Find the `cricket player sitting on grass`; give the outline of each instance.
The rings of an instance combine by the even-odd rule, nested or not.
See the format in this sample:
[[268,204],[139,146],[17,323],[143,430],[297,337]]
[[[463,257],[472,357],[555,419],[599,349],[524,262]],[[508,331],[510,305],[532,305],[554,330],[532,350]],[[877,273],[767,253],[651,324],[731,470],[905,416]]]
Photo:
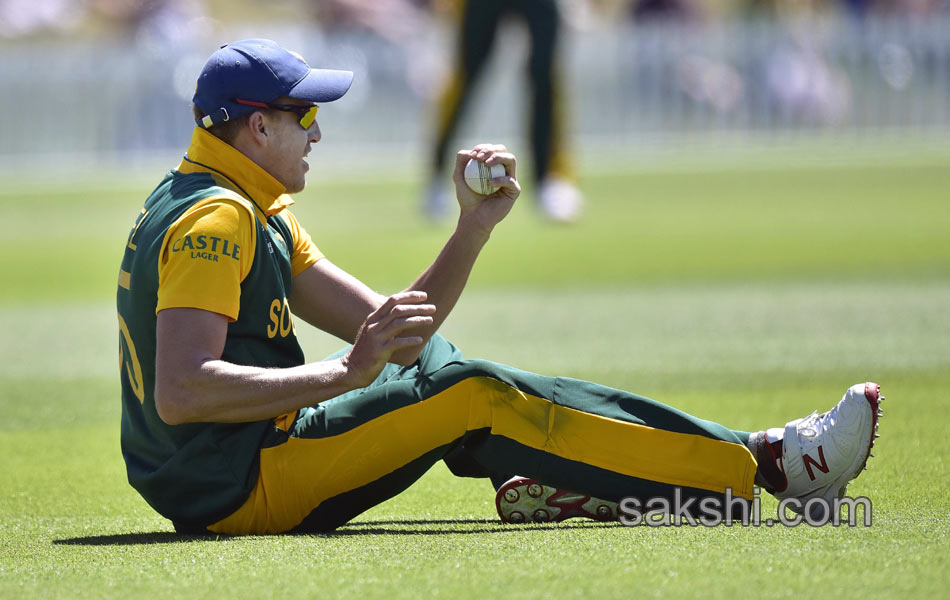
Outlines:
[[[579,380],[541,376],[483,360],[465,360],[458,349],[435,333],[457,302],[480,251],[520,194],[515,157],[502,146],[486,144],[458,152],[453,177],[460,212],[457,226],[432,264],[403,291],[384,298],[325,258],[290,210],[291,194],[304,189],[308,153],[321,138],[316,105],[341,99],[351,85],[351,72],[311,69],[303,59],[268,40],[247,40],[220,47],[202,68],[194,98],[196,129],[186,155],[146,200],[126,243],[117,292],[123,410],[121,442],[130,484],[180,531],[236,534],[331,530],[407,488],[440,459],[457,475],[491,477],[501,520],[512,522],[588,517],[604,520],[617,518],[617,502],[624,498],[753,498],[755,483],[779,497],[836,499],[866,463],[877,426],[879,387],[871,383],[854,385],[831,411],[751,434],[697,418],[638,395]],[[299,319],[352,344],[338,354],[320,362],[306,362],[295,335]],[[463,167],[471,159],[506,168],[497,193],[478,196],[463,183]]]

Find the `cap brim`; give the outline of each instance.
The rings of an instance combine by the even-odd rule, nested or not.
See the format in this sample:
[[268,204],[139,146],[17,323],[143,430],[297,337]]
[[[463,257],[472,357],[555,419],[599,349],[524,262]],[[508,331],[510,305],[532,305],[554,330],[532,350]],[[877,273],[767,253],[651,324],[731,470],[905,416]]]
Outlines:
[[347,92],[353,81],[353,72],[349,71],[320,69],[311,69],[308,75],[295,85],[287,96],[292,98],[319,103],[329,102],[337,100]]

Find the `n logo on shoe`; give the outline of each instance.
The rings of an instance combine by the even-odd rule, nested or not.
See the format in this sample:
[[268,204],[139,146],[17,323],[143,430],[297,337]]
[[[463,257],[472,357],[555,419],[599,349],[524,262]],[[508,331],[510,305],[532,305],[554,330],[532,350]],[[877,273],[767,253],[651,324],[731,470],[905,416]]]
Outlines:
[[827,473],[830,471],[823,453],[823,446],[819,445],[818,448],[818,454],[820,462],[816,461],[809,454],[803,454],[803,461],[809,476],[813,482],[816,478],[812,469],[813,465],[823,473]]

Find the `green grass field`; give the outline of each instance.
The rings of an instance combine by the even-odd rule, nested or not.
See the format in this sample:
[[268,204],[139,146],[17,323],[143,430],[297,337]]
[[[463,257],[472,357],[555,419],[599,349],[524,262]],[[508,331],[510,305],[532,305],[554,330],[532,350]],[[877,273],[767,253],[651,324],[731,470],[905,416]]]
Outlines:
[[[511,527],[498,524],[488,482],[453,478],[440,464],[407,492],[330,535],[217,538],[178,537],[127,485],[118,443],[119,405],[114,290],[122,244],[152,181],[20,182],[8,175],[0,189],[0,442],[3,486],[0,496],[0,598],[53,597],[599,597],[941,597],[950,583],[946,546],[950,528],[950,453],[943,437],[950,408],[950,160],[913,152],[896,161],[869,159],[839,166],[788,166],[781,155],[745,168],[639,170],[586,176],[581,183],[590,201],[584,221],[573,228],[542,224],[531,209],[531,191],[495,234],[444,333],[472,357],[488,358],[538,372],[586,378],[644,394],[736,428],[772,427],[832,405],[852,382],[878,380],[888,398],[875,460],[848,492],[873,499],[873,526],[854,528],[636,528],[572,521],[559,525]],[[381,291],[396,291],[433,259],[449,229],[422,224],[414,212],[418,183],[389,179],[373,182],[312,182],[295,209],[325,254]],[[341,345],[318,332],[301,331],[302,343],[313,360]],[[776,502],[766,498],[762,510],[774,513]]]

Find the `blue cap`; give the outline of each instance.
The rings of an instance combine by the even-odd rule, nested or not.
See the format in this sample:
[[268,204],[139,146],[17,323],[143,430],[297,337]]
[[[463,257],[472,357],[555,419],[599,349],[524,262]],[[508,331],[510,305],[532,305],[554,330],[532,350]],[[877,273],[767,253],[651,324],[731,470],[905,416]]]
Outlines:
[[210,56],[199,75],[193,102],[206,116],[196,123],[206,128],[260,109],[236,103],[235,98],[265,103],[273,101],[279,97],[288,97],[315,103],[331,102],[344,95],[352,83],[353,75],[351,71],[312,69],[300,55],[283,49],[274,41],[263,39],[250,39],[224,45]]

